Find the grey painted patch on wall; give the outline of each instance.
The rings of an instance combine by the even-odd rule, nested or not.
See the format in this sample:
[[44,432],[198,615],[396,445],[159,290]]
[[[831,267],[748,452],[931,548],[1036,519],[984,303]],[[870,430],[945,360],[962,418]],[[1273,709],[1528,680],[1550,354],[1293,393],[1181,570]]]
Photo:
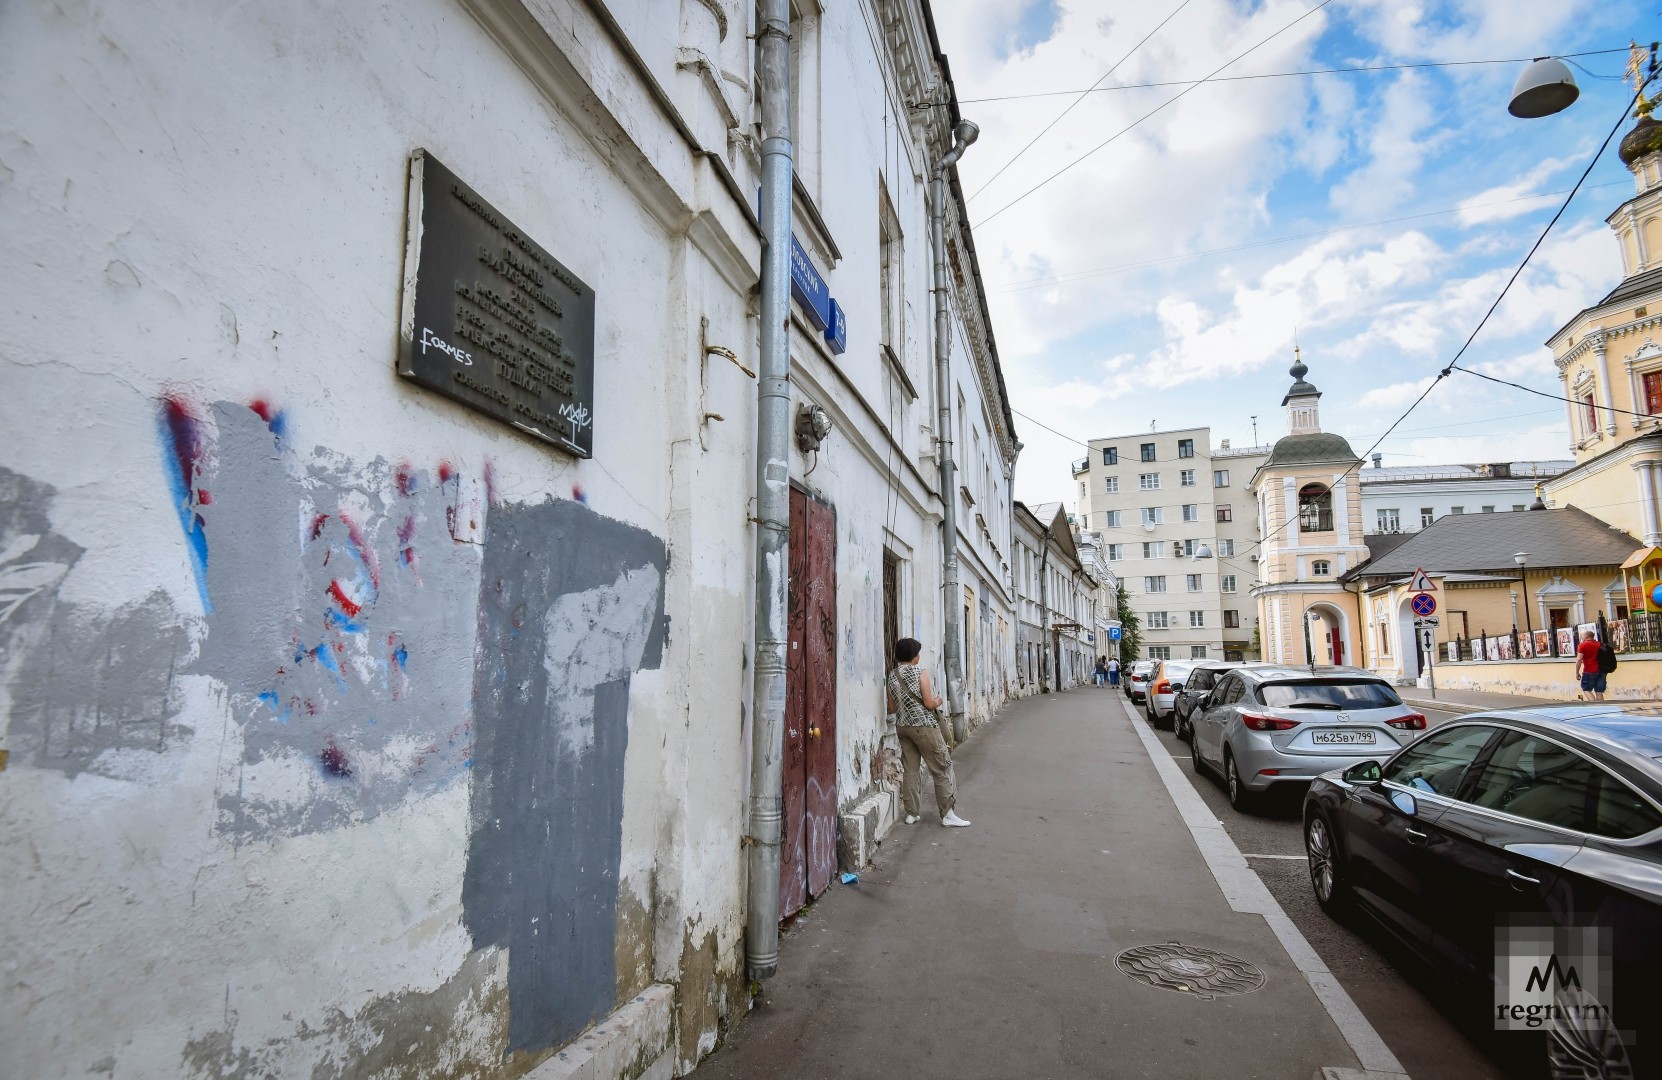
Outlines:
[[668,560],[663,542],[644,530],[602,517],[575,501],[494,507],[488,519],[480,595],[472,830],[463,894],[464,922],[478,946],[506,946],[509,958],[509,1051],[563,1044],[611,1009],[616,999],[615,942],[629,687],[632,672],[660,664],[666,629],[663,586]]
[[202,482],[212,499],[197,508],[206,542],[207,633],[194,669],[223,682],[242,735],[242,755],[223,764],[219,781],[219,830],[241,841],[325,830],[372,818],[409,797],[441,789],[465,776],[472,757],[473,644],[479,584],[480,548],[453,540],[447,520],[463,482],[446,467],[437,476],[377,459],[360,466],[320,446],[304,459],[286,444],[294,422],[272,423],[245,406],[222,402],[213,406],[212,464]]
[[114,610],[60,600],[57,591],[81,557],[84,549],[51,530],[50,517],[55,488],[0,467],[0,675],[12,689],[6,743],[15,763],[69,773],[121,771],[106,754],[128,750],[163,751],[190,732],[177,723],[176,671],[188,656],[189,641],[180,616],[161,590]]

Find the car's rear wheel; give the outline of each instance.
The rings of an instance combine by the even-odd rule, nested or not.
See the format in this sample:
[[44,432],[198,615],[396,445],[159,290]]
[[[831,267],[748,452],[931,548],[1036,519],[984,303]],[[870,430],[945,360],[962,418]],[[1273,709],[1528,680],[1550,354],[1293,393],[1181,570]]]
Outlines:
[[1253,794],[1247,789],[1242,781],[1232,753],[1226,746],[1224,754],[1224,776],[1225,784],[1231,806],[1238,811],[1249,810],[1254,800]]
[[1191,761],[1192,767],[1196,775],[1200,776],[1205,774],[1204,762],[1201,756],[1198,740],[1192,733],[1190,739]]
[[1192,733],[1189,727],[1183,720],[1179,714],[1174,710],[1173,717],[1173,728],[1175,737],[1181,740],[1192,741]]
[[1318,903],[1330,915],[1340,914],[1349,904],[1350,892],[1339,866],[1337,849],[1331,824],[1324,813],[1318,811],[1309,815],[1304,828],[1307,860],[1313,890]]

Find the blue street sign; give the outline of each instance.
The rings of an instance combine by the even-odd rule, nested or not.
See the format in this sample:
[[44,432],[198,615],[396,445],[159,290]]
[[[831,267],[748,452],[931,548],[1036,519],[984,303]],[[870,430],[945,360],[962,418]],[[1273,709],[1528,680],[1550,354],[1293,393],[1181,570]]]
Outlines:
[[793,297],[802,308],[804,313],[817,330],[826,331],[831,319],[831,299],[827,284],[812,263],[807,253],[793,233],[791,240],[791,277]]
[[828,300],[830,317],[824,335],[833,354],[843,354],[847,349],[847,325],[845,313],[836,300],[833,298]]
[[1427,593],[1422,592],[1414,595],[1411,601],[1411,606],[1415,615],[1423,617],[1432,615],[1436,610],[1437,605],[1434,597]]
[[1111,627],[1108,632],[1109,639],[1113,641],[1117,641],[1121,639],[1122,635],[1122,629],[1119,627]]

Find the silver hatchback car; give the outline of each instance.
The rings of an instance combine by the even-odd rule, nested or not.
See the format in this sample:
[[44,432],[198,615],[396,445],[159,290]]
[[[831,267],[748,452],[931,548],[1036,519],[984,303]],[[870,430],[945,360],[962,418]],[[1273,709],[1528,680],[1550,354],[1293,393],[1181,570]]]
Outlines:
[[1426,717],[1405,705],[1390,684],[1367,670],[1338,667],[1297,668],[1263,664],[1238,668],[1226,673],[1191,715],[1193,735],[1190,741],[1193,766],[1197,774],[1210,770],[1223,778],[1232,806],[1242,810],[1278,783],[1306,784],[1322,773],[1372,758],[1381,761],[1427,728]]

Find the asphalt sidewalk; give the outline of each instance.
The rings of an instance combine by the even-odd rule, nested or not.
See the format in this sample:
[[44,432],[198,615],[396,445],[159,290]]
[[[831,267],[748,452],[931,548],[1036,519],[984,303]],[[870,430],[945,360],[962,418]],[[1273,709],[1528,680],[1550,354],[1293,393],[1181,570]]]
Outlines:
[[[922,824],[897,827],[857,885],[837,885],[796,919],[782,941],[780,971],[730,1038],[695,1074],[702,1080],[730,1077],[1061,1078],[1134,1077],[1307,1079],[1326,1068],[1396,1074],[1400,1067],[1299,935],[1172,761],[1130,715],[1119,692],[1088,687],[1013,703],[957,753],[959,812],[974,823],[970,829],[943,829],[927,808]],[[1262,987],[1248,993],[1206,993],[1206,965],[1163,969],[1196,974],[1190,990],[1162,989],[1129,976],[1115,963],[1122,951],[1169,943],[1226,953],[1261,971]]]

